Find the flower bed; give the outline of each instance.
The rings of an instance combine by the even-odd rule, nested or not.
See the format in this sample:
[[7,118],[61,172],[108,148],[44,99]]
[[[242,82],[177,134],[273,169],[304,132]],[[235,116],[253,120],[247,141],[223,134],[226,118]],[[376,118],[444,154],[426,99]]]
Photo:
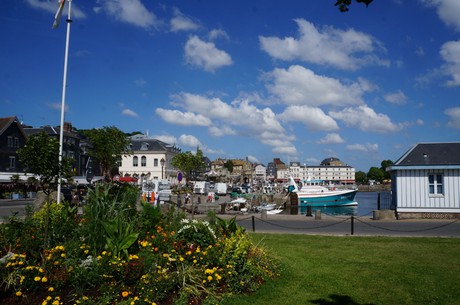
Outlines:
[[276,276],[277,270],[275,261],[261,248],[253,245],[242,227],[237,226],[234,219],[227,221],[211,215],[208,221],[189,220],[184,214],[173,209],[162,211],[145,203],[136,206],[137,190],[129,186],[100,185],[89,194],[89,202],[82,215],[77,215],[76,209],[64,204],[52,204],[35,213],[30,212],[24,221],[13,217],[0,226],[0,246],[1,304],[209,304],[215,304],[221,299],[231,295],[251,292],[258,288],[265,280]]

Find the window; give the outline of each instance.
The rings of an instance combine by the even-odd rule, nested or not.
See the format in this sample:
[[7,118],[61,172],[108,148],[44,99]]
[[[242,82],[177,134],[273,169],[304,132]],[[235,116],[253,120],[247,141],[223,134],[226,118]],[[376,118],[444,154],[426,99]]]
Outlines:
[[16,157],[14,156],[10,156],[9,159],[9,168],[12,169],[16,168],[16,163],[15,165]]
[[430,174],[428,175],[429,187],[429,194],[432,195],[442,195],[443,193],[443,175],[441,174]]
[[13,147],[13,138],[12,136],[8,136],[7,141],[7,146],[9,147]]
[[133,167],[137,167],[138,165],[138,158],[139,157],[135,156],[133,158]]
[[146,163],[146,158],[147,157],[143,156],[141,158],[141,166],[144,167],[145,167],[147,162]]
[[14,137],[14,147],[19,148],[19,138],[18,137]]
[[158,160],[156,157],[154,160],[154,167],[158,167]]

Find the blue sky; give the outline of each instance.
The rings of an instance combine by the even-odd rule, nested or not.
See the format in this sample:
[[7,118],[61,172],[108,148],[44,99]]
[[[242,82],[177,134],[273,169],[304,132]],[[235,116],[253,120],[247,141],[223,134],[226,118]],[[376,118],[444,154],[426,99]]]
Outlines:
[[[269,0],[195,1],[99,0],[91,1],[73,0],[66,96],[65,119],[79,129],[115,126],[126,132],[139,131],[180,147],[185,151],[200,147],[209,158],[245,158],[266,164],[276,157],[286,162],[296,161],[315,166],[328,157],[336,157],[359,170],[367,172],[371,166],[379,166],[382,160],[396,160],[416,142],[459,142],[460,121],[460,0],[375,0],[368,8],[354,2],[349,13],[340,13],[334,5],[335,1],[279,1]],[[17,116],[31,126],[59,125],[65,48],[67,4],[59,28],[51,29],[58,5],[56,0],[0,1],[0,117]]]

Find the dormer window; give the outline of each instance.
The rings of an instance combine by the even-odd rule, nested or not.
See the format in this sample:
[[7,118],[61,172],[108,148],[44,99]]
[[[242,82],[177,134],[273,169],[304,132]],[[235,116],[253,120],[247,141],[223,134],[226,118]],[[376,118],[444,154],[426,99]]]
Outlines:
[[148,150],[149,146],[149,143],[143,142],[142,141],[140,150]]

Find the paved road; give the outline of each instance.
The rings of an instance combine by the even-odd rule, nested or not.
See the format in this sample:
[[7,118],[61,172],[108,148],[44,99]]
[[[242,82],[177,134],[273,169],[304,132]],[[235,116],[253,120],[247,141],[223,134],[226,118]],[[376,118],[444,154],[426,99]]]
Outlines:
[[[322,215],[320,220],[313,217],[308,217],[304,215],[269,215],[265,218],[260,214],[255,214],[235,215],[228,214],[217,216],[229,219],[236,216],[238,225],[243,226],[248,232],[265,233],[283,233],[300,234],[323,235],[343,235],[366,236],[403,236],[426,237],[455,237],[460,238],[460,220],[373,220],[371,216],[354,217],[344,216],[337,217]],[[29,200],[0,200],[0,221],[16,212],[20,215],[24,215],[24,208],[27,203],[34,202]],[[193,216],[197,218],[202,218],[207,215],[201,214]]]

